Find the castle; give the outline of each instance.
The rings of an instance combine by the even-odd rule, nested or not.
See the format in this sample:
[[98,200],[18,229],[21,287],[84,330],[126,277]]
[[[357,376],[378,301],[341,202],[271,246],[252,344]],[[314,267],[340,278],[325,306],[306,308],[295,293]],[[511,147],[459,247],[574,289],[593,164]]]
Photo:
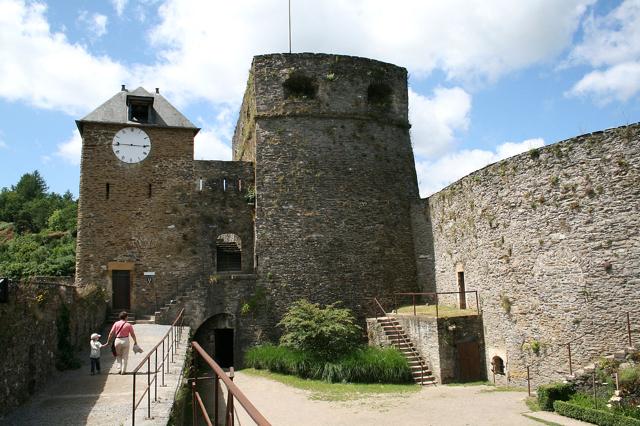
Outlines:
[[[401,292],[478,290],[480,297],[483,370],[490,371],[495,356],[505,360],[507,377],[518,381],[531,355],[525,348],[534,341],[547,348],[578,332],[586,332],[589,338],[575,348],[576,357],[587,359],[593,352],[624,338],[624,329],[613,325],[622,310],[640,315],[640,237],[637,224],[640,214],[640,154],[637,125],[586,135],[508,159],[475,172],[429,198],[419,199],[408,117],[407,74],[406,69],[366,58],[304,53],[255,56],[233,139],[233,161],[194,161],[193,140],[199,130],[157,91],[123,90],[77,123],[83,139],[81,170],[76,275],[76,285],[100,284],[111,294],[110,307],[148,314],[158,311],[160,317],[184,305],[190,325],[222,363],[240,363],[243,350],[253,343],[277,336],[275,325],[290,303],[304,297],[314,302],[329,303],[340,300],[362,320],[370,314],[369,300]],[[463,296],[452,303],[468,303]]]

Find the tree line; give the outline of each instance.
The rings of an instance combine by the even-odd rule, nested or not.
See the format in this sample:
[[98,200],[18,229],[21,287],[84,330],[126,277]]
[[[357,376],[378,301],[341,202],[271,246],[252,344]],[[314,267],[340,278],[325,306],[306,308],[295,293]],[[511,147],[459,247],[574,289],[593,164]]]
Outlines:
[[69,191],[61,195],[50,191],[45,181],[37,170],[21,177],[16,185],[0,189],[0,275],[15,278],[38,275],[43,276],[56,276],[73,275],[75,267],[75,247],[77,223],[77,202]]

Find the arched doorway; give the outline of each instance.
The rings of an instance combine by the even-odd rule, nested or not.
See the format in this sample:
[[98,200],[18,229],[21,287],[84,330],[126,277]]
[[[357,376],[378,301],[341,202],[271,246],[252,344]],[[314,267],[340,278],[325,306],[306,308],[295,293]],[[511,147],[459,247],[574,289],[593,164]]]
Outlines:
[[225,313],[221,313],[213,316],[206,320],[197,330],[194,336],[194,340],[198,342],[212,357],[222,368],[228,368],[234,365],[234,352],[235,329],[234,330],[235,319],[233,315]]
[[217,272],[228,272],[241,271],[242,267],[242,245],[240,237],[236,234],[226,233],[218,236],[216,240],[216,268]]

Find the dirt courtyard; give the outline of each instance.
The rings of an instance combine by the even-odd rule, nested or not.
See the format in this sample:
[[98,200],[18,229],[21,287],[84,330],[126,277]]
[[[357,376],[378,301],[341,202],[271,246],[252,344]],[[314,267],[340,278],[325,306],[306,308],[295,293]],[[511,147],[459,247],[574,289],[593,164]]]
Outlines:
[[[529,410],[525,404],[526,392],[496,391],[494,387],[481,385],[471,386],[442,386],[426,387],[414,393],[374,395],[347,401],[329,401],[313,399],[312,392],[291,387],[279,382],[237,371],[234,381],[267,419],[274,425],[318,426],[323,425],[395,425],[541,425],[539,422],[524,416]],[[246,417],[241,406],[236,406],[241,425],[254,424]]]

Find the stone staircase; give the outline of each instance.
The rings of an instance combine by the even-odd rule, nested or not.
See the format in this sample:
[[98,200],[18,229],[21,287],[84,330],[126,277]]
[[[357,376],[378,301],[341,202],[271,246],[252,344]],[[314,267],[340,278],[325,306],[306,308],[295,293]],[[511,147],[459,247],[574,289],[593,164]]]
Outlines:
[[381,317],[376,320],[382,328],[385,335],[391,344],[401,352],[408,361],[414,381],[418,384],[423,385],[436,385],[436,380],[425,361],[416,349],[413,343],[409,338],[398,321],[392,317]]
[[[635,353],[639,351],[640,347],[628,347],[624,349],[616,351],[609,355],[601,357],[606,360],[617,361],[621,363],[627,361],[627,356]],[[573,372],[573,374],[565,376],[566,381],[574,381],[585,375],[593,373],[597,368],[596,362],[592,362],[579,368]]]

